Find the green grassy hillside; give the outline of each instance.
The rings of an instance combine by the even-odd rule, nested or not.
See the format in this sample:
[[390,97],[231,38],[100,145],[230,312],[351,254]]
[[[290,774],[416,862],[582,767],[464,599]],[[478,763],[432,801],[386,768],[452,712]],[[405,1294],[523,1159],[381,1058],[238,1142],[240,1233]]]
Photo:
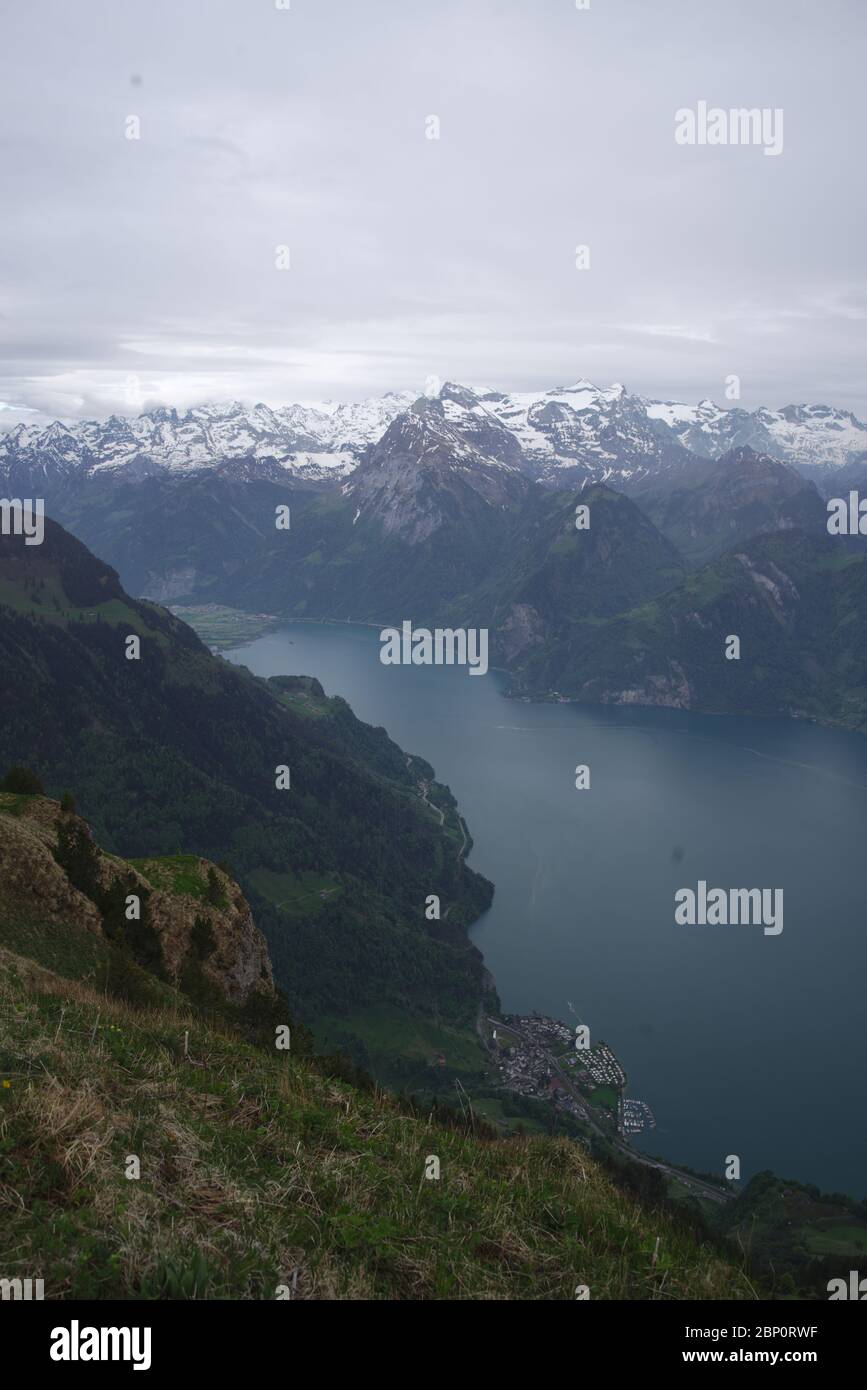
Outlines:
[[[448,1124],[341,1078],[328,1063],[243,1042],[234,1031],[208,1026],[185,998],[167,987],[157,1002],[138,1008],[75,976],[80,959],[74,937],[62,943],[54,932],[54,970],[27,958],[20,937],[15,952],[0,946],[0,1145],[3,1273],[7,1277],[44,1277],[46,1298],[276,1298],[280,1288],[302,1299],[573,1299],[582,1284],[594,1299],[750,1299],[756,1291],[736,1262],[663,1213],[643,1210],[575,1141],[540,1138],[492,1139],[480,1119]],[[439,1159],[439,1179],[425,1178],[430,1157]],[[132,1155],[140,1161],[140,1178],[130,1177]]]

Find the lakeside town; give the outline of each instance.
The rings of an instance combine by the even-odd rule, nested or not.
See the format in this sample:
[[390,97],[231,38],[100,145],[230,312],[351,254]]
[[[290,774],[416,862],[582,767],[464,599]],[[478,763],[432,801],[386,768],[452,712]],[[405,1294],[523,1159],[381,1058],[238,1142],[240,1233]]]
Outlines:
[[503,1084],[506,1088],[519,1094],[547,1101],[576,1119],[610,1129],[625,1138],[655,1127],[656,1120],[648,1103],[624,1096],[628,1081],[626,1071],[611,1048],[603,1040],[590,1047],[588,1030],[580,1024],[573,1029],[556,1019],[533,1013],[529,1015],[506,1015],[501,1018],[487,1017],[485,1038]]

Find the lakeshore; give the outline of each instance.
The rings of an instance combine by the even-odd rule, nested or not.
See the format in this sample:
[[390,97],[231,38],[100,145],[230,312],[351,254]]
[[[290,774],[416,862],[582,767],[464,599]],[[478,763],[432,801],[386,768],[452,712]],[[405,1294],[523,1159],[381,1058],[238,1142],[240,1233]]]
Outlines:
[[557,1020],[534,1012],[528,1015],[488,1016],[482,1033],[504,1087],[519,1094],[550,1102],[554,1107],[585,1123],[593,1123],[623,1138],[656,1128],[656,1120],[648,1103],[624,1096],[629,1077],[612,1049],[603,1041],[586,1048],[576,1047],[576,1036],[567,1025]]
[[[650,1147],[666,1161],[722,1175],[727,1154],[740,1154],[743,1181],[763,1168],[858,1196],[867,1164],[867,1118],[850,1103],[860,1091],[867,1052],[861,1019],[861,970],[865,963],[859,866],[867,806],[867,740],[803,721],[708,716],[657,709],[594,708],[558,703],[516,703],[503,697],[505,681],[496,673],[471,681],[459,667],[382,666],[376,632],[358,625],[301,623],[276,629],[226,655],[262,676],[306,673],[348,700],[358,717],[385,729],[408,752],[432,763],[438,780],[449,785],[473,839],[467,862],[495,883],[494,905],[470,928],[509,1015],[565,1017],[569,997],[582,1000],[595,1029],[628,1068],[630,1089],[651,1107],[658,1121]],[[759,932],[689,931],[673,922],[674,893],[697,880],[727,884],[771,883],[785,891],[786,930],[775,938]],[[575,791],[575,763],[592,767],[592,790]],[[622,1124],[628,1135],[637,1118],[626,1104]],[[802,1045],[805,1007],[811,1022],[809,1048]]]

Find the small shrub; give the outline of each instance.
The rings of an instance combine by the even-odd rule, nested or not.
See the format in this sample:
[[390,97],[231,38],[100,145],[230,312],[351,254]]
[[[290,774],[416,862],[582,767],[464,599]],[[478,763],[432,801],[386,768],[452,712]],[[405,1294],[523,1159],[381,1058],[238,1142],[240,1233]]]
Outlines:
[[44,795],[44,788],[40,779],[34,771],[28,767],[15,765],[9,768],[3,780],[0,790],[10,793],[22,795]]

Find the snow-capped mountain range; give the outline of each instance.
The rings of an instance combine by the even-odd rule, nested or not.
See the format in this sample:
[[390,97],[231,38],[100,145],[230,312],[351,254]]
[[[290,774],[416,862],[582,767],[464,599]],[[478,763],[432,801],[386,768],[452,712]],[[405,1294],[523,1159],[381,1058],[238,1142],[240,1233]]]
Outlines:
[[435,396],[415,400],[411,393],[393,393],[352,404],[302,404],[273,408],[236,402],[195,407],[182,414],[162,407],[129,419],[114,415],[102,422],[53,423],[43,429],[21,424],[0,437],[0,483],[21,490],[45,482],[99,477],[135,479],[154,473],[184,474],[231,466],[239,476],[284,475],[316,482],[345,480],[375,449],[396,419],[424,412],[428,427],[442,432],[443,444],[455,449],[465,443],[469,456],[497,462],[548,484],[593,478],[626,484],[697,456],[714,459],[742,445],[804,470],[832,469],[867,461],[867,427],[850,412],[822,405],[789,405],[779,410],[722,408],[707,399],[696,405],[644,399],[618,384],[603,388],[581,379],[572,386],[543,391],[507,393],[446,383]]
[[161,407],[129,419],[113,415],[103,422],[89,421],[65,424],[57,420],[44,429],[21,424],[0,437],[0,476],[14,481],[17,476],[69,477],[121,474],[132,478],[158,472],[192,473],[234,460],[276,464],[303,478],[343,477],[354,469],[363,451],[382,436],[392,419],[412,405],[412,393],[388,393],[382,397],[355,403],[296,404],[273,409],[262,403],[250,406],[237,402],[196,406],[183,414]]

